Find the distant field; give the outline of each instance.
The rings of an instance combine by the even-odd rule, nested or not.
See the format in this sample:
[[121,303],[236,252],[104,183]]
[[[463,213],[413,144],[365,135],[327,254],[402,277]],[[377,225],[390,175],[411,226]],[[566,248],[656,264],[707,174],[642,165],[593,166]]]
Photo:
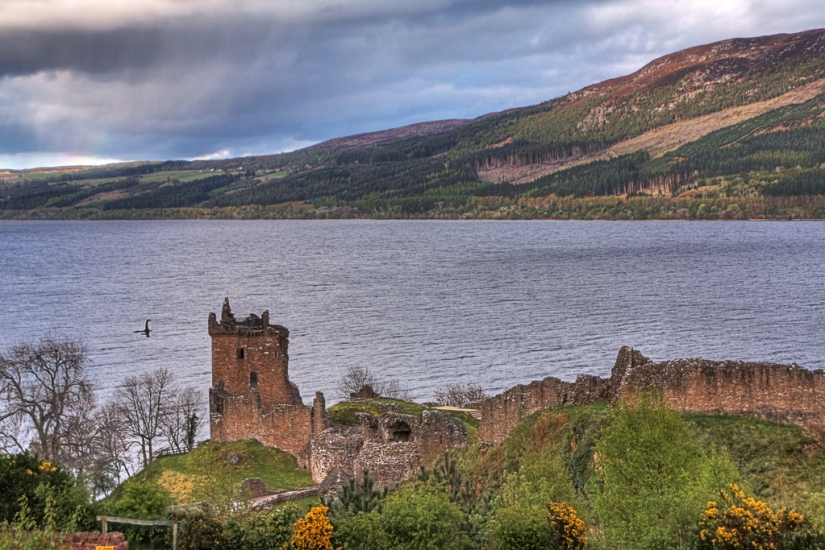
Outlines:
[[141,182],[148,183],[152,182],[165,181],[168,179],[172,180],[176,179],[181,182],[188,182],[216,175],[220,173],[207,170],[183,170],[179,171],[166,171],[145,175],[140,177]]

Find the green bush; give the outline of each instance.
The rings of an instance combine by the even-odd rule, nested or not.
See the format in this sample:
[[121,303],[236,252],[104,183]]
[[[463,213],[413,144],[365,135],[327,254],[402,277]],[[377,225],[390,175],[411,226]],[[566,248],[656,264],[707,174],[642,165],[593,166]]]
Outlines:
[[459,550],[469,546],[469,537],[461,528],[466,518],[457,504],[450,502],[443,488],[433,483],[423,483],[415,486],[401,488],[390,494],[383,502],[383,511],[376,522],[380,531],[378,535],[382,547],[400,550]]
[[24,498],[29,511],[29,516],[38,526],[42,525],[46,509],[46,502],[49,498],[53,499],[51,512],[57,524],[61,525],[70,521],[80,506],[81,512],[77,519],[81,528],[93,528],[95,523],[95,508],[90,502],[88,490],[82,481],[78,481],[70,472],[60,465],[44,461],[27,452],[11,455],[0,454],[0,522],[12,522],[20,510],[20,498]]
[[[166,490],[155,484],[128,481],[123,484],[121,497],[116,502],[107,503],[103,508],[104,515],[128,518],[161,520],[165,518],[168,507],[172,504],[172,497]],[[123,525],[118,527],[124,534],[130,543],[136,543],[154,548],[164,547],[172,541],[169,527],[152,527]]]
[[546,514],[538,513],[533,506],[520,506],[516,505],[501,509],[496,513],[492,535],[493,547],[497,550],[551,550],[555,548],[553,535],[550,524],[544,519]]
[[224,534],[224,526],[221,520],[207,508],[206,510],[198,509],[172,512],[169,516],[171,520],[179,522],[178,541],[177,550],[223,550],[226,546],[226,538]]
[[669,408],[656,393],[644,393],[636,401],[623,403],[611,411],[609,422],[601,432],[596,445],[597,454],[596,469],[599,475],[592,481],[593,505],[611,545],[627,549],[688,548],[695,540],[698,518],[708,501],[713,500],[718,490],[739,477],[727,455],[705,451],[697,444],[697,438],[690,425],[679,413]]
[[257,513],[252,513],[242,518],[228,520],[224,530],[226,542],[225,546],[226,550],[280,550],[282,546],[290,541],[294,523],[301,515],[300,511],[295,504],[288,504],[280,509],[274,509]]

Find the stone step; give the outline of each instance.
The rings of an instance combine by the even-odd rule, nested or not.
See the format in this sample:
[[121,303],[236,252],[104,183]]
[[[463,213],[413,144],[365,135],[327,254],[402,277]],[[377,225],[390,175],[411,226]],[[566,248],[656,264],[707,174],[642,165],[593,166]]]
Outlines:
[[438,407],[433,407],[434,409],[446,411],[463,412],[468,414],[476,419],[481,420],[481,411],[477,409],[468,409],[459,407],[447,406],[440,406]]

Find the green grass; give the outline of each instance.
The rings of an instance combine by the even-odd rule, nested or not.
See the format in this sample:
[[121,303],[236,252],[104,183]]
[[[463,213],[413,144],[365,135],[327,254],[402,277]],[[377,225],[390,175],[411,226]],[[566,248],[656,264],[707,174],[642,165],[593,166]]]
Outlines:
[[239,484],[246,478],[261,478],[270,490],[290,490],[314,485],[310,473],[298,466],[294,456],[284,451],[264,446],[256,440],[245,440],[222,444],[208,443],[187,454],[161,457],[131,479],[130,482],[145,483],[156,483],[165,470],[188,476],[203,476],[204,463],[211,451],[216,450],[219,460],[228,462],[230,453],[235,453],[239,459],[238,464],[229,469],[231,482]]
[[380,398],[373,399],[372,401],[383,404],[388,405],[393,411],[408,414],[420,416],[427,408],[421,405],[412,402],[389,398]]
[[713,445],[728,452],[750,490],[774,506],[791,506],[803,509],[807,507],[810,493],[825,490],[825,454],[816,440],[805,434],[800,427],[751,418],[723,415],[710,415],[688,414],[684,415],[695,424],[701,437],[706,439],[705,445]]
[[[366,401],[342,402],[327,408],[333,423],[342,426],[358,426],[360,423],[355,413],[363,412],[375,417],[390,411],[419,416],[426,410],[435,410],[413,402],[389,398],[380,397]],[[464,423],[470,434],[476,434],[480,427],[480,421],[469,414],[457,411],[438,411],[451,415]]]
[[357,401],[359,402],[343,402],[332,406],[327,409],[331,420],[334,424],[353,427],[358,426],[360,422],[356,414],[360,412],[369,414],[374,417],[380,416],[383,412],[380,407],[366,402]]

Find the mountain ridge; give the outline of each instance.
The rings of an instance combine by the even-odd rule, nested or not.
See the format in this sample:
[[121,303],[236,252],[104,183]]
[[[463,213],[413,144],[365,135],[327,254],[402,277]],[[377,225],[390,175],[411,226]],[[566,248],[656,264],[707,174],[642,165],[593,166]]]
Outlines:
[[825,29],[796,33],[732,39],[686,49],[657,58],[631,74],[600,82],[540,104],[492,113],[469,120],[438,120],[332,139],[292,153],[211,161],[170,161],[95,169],[69,174],[34,174],[8,172],[0,184],[0,205],[4,217],[19,217],[34,209],[68,208],[61,216],[90,209],[102,212],[184,208],[211,209],[263,208],[280,213],[299,211],[301,216],[344,211],[367,217],[467,217],[484,201],[516,204],[542,197],[689,197],[703,199],[825,195]]

